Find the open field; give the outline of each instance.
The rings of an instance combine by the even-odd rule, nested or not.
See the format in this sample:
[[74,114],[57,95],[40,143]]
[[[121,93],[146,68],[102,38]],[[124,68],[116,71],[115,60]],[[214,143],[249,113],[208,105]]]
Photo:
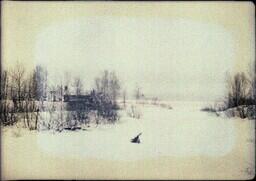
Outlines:
[[[110,125],[92,125],[85,130],[75,131],[64,131],[60,133],[49,131],[36,132],[14,127],[6,127],[2,129],[2,175],[3,179],[54,178],[86,179],[91,178],[125,178],[129,179],[133,178],[144,179],[150,178],[181,179],[251,179],[254,175],[254,163],[255,121],[246,119],[218,117],[215,114],[199,111],[206,103],[192,102],[171,102],[172,109],[167,108],[155,105],[136,105],[136,109],[141,113],[141,119],[135,119],[128,116],[125,110],[120,111],[121,119],[116,124]],[[142,131],[141,140],[141,144],[133,144],[129,140]],[[127,109],[132,105],[129,102]]]

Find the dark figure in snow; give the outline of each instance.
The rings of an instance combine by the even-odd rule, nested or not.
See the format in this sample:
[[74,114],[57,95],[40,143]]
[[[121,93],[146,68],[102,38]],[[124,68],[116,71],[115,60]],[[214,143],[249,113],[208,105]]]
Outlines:
[[140,143],[139,135],[140,137],[142,133],[139,133],[137,136],[132,139],[131,140],[132,143]]

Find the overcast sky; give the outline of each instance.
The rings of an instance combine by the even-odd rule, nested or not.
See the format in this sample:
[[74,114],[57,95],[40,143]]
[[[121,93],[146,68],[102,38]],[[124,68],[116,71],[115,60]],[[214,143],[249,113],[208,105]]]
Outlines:
[[229,33],[223,28],[214,24],[200,23],[183,19],[176,19],[164,20],[157,18],[128,18],[124,17],[120,18],[106,17],[93,17],[89,18],[81,18],[63,23],[59,24],[55,24],[44,29],[37,37],[36,51],[35,58],[37,63],[47,65],[50,74],[55,78],[59,78],[62,73],[67,71],[76,76],[81,76],[88,88],[93,85],[93,78],[105,69],[116,71],[122,82],[123,86],[127,88],[130,93],[138,83],[146,95],[172,98],[197,99],[206,99],[210,94],[212,98],[217,98],[223,94],[223,84],[225,80],[225,73],[232,68],[234,56],[234,41]]
[[253,5],[249,3],[170,3],[165,2],[159,3],[119,3],[96,2],[86,3],[80,2],[58,3],[35,3],[5,2],[3,7],[3,58],[7,64],[14,64],[15,61],[19,60],[28,66],[33,62],[47,66],[53,85],[61,78],[63,73],[67,71],[74,76],[79,76],[84,80],[85,88],[91,88],[97,75],[104,70],[114,70],[121,79],[122,85],[131,94],[138,84],[147,97],[156,96],[162,99],[177,100],[215,100],[223,97],[225,93],[225,78],[226,72],[245,70],[255,58],[254,50],[255,48],[253,23],[254,11]]

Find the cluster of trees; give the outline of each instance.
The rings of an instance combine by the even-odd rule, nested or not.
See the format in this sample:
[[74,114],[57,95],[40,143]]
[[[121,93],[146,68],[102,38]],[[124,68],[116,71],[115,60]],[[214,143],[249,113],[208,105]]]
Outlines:
[[251,105],[255,104],[255,80],[255,74],[254,77],[250,78],[247,76],[242,72],[243,73],[238,73],[233,77],[229,77],[228,80],[228,93],[226,101],[226,104],[228,108],[235,107],[242,105]]
[[225,104],[224,109],[235,108],[237,108],[238,113],[239,111],[239,116],[243,118],[249,117],[250,118],[256,118],[256,107],[255,109],[256,103],[256,74],[252,72],[249,76],[242,72],[234,75],[233,77],[229,76],[227,81],[228,89],[227,95],[225,99]]
[[104,97],[110,101],[114,104],[116,105],[116,102],[117,98],[120,94],[120,82],[114,71],[110,72],[107,70],[105,70],[102,74],[102,75],[96,78],[95,79],[95,87],[96,93],[102,93]]
[[75,120],[77,124],[84,123],[88,124],[91,121],[89,115],[90,112],[94,112],[95,114],[93,118],[96,122],[96,124],[107,121],[107,122],[114,123],[119,118],[117,110],[119,109],[119,108],[115,102],[113,102],[106,96],[101,92],[97,92],[93,89],[87,96],[88,100],[84,101],[67,102],[66,107],[67,112],[68,110],[68,118],[66,119],[67,123],[70,119]]
[[72,82],[69,73],[65,73],[67,79],[64,80],[64,86],[60,82],[60,85],[55,85],[51,90],[57,93],[57,97],[63,93],[69,96],[71,99],[75,97],[76,101],[68,101],[64,103],[61,101],[55,103],[61,105],[57,106],[51,105],[48,109],[50,115],[48,119],[51,120],[43,123],[43,127],[47,129],[55,129],[60,131],[64,129],[79,129],[81,124],[88,124],[93,121],[98,124],[105,122],[109,123],[113,123],[119,118],[118,111],[117,98],[120,94],[120,82],[114,71],[113,73],[106,70],[99,76],[95,78],[95,86],[92,90],[85,92],[83,83],[82,79],[78,77],[74,77]]
[[[41,66],[37,66],[31,71],[26,71],[25,67],[18,62],[13,69],[5,70],[1,71],[1,77],[0,108],[0,117],[1,125],[12,125],[23,120],[24,126],[30,129],[38,129],[40,113],[47,112],[50,114],[50,123],[55,121],[51,121],[56,113],[60,115],[56,118],[61,122],[65,121],[70,123],[73,120],[80,122],[88,121],[88,115],[91,110],[97,113],[97,117],[100,117],[111,122],[115,122],[118,118],[117,109],[118,111],[117,98],[120,94],[120,88],[121,90],[120,82],[115,72],[110,72],[106,70],[98,77],[95,80],[95,86],[93,90],[88,91],[86,95],[92,99],[92,104],[89,108],[85,103],[77,102],[73,105],[70,103],[63,103],[63,96],[64,94],[77,96],[85,94],[83,82],[80,77],[72,77],[69,73],[65,73],[64,84],[63,81],[54,83],[54,85],[49,86],[47,69]],[[70,105],[76,107],[72,111],[69,110]],[[56,103],[50,104],[48,103],[52,101],[56,101]],[[67,112],[67,116],[64,116],[63,112]],[[71,92],[70,88],[74,88]],[[99,119],[96,123],[100,123]]]
[[105,70],[100,76],[95,78],[95,88],[96,89],[91,92],[91,96],[95,99],[94,100],[98,116],[102,116],[103,118],[113,122],[119,118],[117,111],[119,107],[117,103],[117,99],[120,95],[121,90],[121,86],[120,81],[114,71],[108,72],[110,71]]
[[[32,71],[26,72],[25,68],[22,64],[18,62],[15,68],[9,70],[9,71],[5,70],[1,72],[1,78],[0,109],[1,114],[0,115],[1,125],[12,125],[23,118],[25,126],[31,129],[37,129],[37,124],[39,113],[39,102],[40,98],[44,96],[44,91],[46,90],[47,72],[43,67],[38,66]],[[31,120],[35,120],[35,125],[31,125]]]

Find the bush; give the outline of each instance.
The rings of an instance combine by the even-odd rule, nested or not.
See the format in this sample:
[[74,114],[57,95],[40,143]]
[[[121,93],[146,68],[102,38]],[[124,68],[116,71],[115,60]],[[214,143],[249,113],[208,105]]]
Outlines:
[[247,111],[247,115],[249,119],[253,119],[256,120],[256,105],[250,105],[252,106],[248,106]]
[[3,100],[1,101],[0,102],[0,115],[1,125],[5,126],[12,125],[13,125],[19,121],[17,120],[19,120],[16,112],[14,107],[12,103],[12,101],[7,100]]
[[210,112],[216,112],[216,109],[210,106],[211,107],[206,107],[201,109],[201,111]]
[[[226,110],[226,112],[230,112],[227,114],[230,116],[238,116],[242,118],[247,118],[251,119],[256,117],[255,104],[256,100],[255,99],[255,75],[249,78],[243,73],[237,73],[233,78],[229,77],[228,82],[228,93],[224,102],[226,104],[225,105],[222,110]],[[230,108],[235,108],[231,110],[230,109]]]
[[119,116],[117,111],[119,108],[116,102],[111,101],[111,100],[108,96],[104,95],[101,93],[96,93],[93,91],[92,90],[91,95],[93,98],[93,105],[92,109],[97,111],[97,115],[102,117],[108,121],[112,123],[119,119]]
[[173,108],[169,105],[165,103],[160,103],[160,105],[159,103],[160,107],[170,109],[171,109]]
[[140,119],[142,115],[141,111],[135,106],[133,105],[131,105],[129,109],[127,111],[127,115],[132,118]]

